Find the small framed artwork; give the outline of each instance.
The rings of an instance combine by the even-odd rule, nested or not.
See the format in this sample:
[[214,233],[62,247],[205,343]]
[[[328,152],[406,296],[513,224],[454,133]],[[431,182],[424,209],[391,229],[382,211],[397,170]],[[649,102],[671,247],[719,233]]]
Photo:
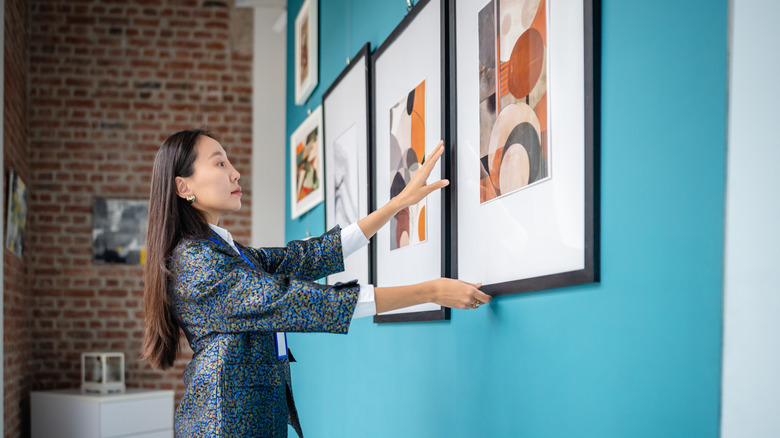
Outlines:
[[298,106],[304,104],[318,83],[318,0],[305,0],[302,5],[295,19],[295,56],[294,60],[295,102]]
[[[371,115],[370,96],[370,66],[369,59],[370,47],[367,42],[323,95],[323,108],[325,167],[325,212],[326,230],[338,224],[343,228],[355,222],[369,214],[369,173],[371,134],[370,125]],[[343,272],[329,276],[328,283],[343,282],[358,279],[360,283],[365,284],[371,282],[370,269],[370,243],[344,260],[345,268]]]
[[6,223],[6,248],[21,258],[23,253],[24,235],[26,224],[27,202],[27,192],[26,185],[18,174],[13,170],[9,171],[8,186],[7,208]]
[[107,199],[96,199],[93,204],[93,262],[101,263],[145,264],[146,256],[146,238],[148,211],[148,200]]
[[291,211],[291,218],[297,218],[324,200],[324,192],[322,180],[323,170],[322,156],[323,158],[322,141],[323,130],[322,107],[315,109],[292,134],[290,139]]
[[[444,4],[441,0],[422,0],[417,3],[372,57],[374,79],[372,88],[374,148],[373,189],[374,209],[384,205],[401,191],[440,141],[446,137],[446,80],[445,69],[447,40]],[[448,275],[448,246],[450,238],[444,219],[448,206],[444,189],[436,191],[416,205],[404,209],[391,219],[390,223],[377,232],[374,243],[375,286],[395,286],[412,284]],[[432,303],[428,303],[377,315],[375,322],[392,322],[449,319],[449,309]],[[446,151],[434,168],[428,183],[444,178],[448,154]]]
[[592,0],[449,0],[453,12],[455,45],[451,54],[452,89],[453,121],[451,136],[456,147],[452,172],[457,175],[451,191],[453,210],[450,221],[458,236],[453,258],[453,274],[464,281],[484,283],[483,290],[493,296],[554,288],[598,281],[597,220],[598,209],[594,106],[593,15]]

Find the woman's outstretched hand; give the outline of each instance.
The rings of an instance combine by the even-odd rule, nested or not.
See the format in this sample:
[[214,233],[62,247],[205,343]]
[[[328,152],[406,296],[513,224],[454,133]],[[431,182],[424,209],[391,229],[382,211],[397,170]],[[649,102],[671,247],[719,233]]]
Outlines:
[[358,224],[367,239],[369,239],[394,216],[400,211],[419,202],[434,191],[445,187],[449,184],[449,180],[443,179],[427,185],[427,181],[435,165],[443,154],[444,148],[444,144],[441,140],[436,148],[430,154],[422,165],[415,173],[403,190],[386,204],[367,216],[359,220]]
[[440,278],[426,283],[431,287],[433,298],[433,302],[442,306],[447,307],[461,309],[476,309],[481,305],[490,302],[492,297],[480,291],[481,283],[472,284],[464,281],[446,278]]
[[461,309],[476,309],[481,305],[491,301],[491,297],[479,290],[481,283],[474,284],[458,280],[443,278],[405,286],[385,287],[375,287],[375,299],[377,312],[380,313],[424,303],[434,303],[447,307]]
[[397,195],[393,201],[397,202],[397,208],[402,209],[418,203],[424,198],[434,191],[446,187],[449,183],[447,179],[442,179],[431,184],[426,183],[434,167],[444,152],[444,144],[441,140],[437,146],[431,153],[422,165],[416,172],[404,189]]

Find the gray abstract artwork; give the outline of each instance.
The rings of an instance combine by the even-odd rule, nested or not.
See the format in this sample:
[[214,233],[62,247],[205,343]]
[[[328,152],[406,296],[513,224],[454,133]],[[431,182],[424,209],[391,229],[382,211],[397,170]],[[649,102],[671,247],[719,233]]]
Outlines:
[[148,200],[118,200],[96,199],[93,205],[93,260],[98,263],[145,264],[146,249],[145,244],[148,210]]
[[358,221],[358,202],[360,190],[358,180],[358,166],[357,133],[356,125],[351,125],[334,143],[334,154],[333,173],[335,206],[334,210],[336,222],[343,227]]

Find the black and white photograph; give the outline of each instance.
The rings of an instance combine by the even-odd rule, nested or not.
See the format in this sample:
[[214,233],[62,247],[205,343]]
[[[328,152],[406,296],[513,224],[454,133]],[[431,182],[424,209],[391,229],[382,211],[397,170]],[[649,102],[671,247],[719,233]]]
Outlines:
[[145,263],[145,245],[148,210],[148,200],[95,199],[93,206],[93,259],[95,263],[113,263],[137,265]]

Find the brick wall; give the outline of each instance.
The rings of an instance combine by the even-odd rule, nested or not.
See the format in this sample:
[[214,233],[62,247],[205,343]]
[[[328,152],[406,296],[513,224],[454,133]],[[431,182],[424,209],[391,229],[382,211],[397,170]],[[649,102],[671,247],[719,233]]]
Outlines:
[[[29,392],[32,382],[32,373],[29,366],[32,353],[31,317],[34,301],[28,282],[30,268],[31,254],[28,248],[24,248],[22,258],[10,251],[4,249],[3,279],[4,283],[4,343],[3,347],[4,383],[4,437],[29,436]],[[2,193],[7,193],[8,171],[12,168],[30,188],[31,174],[27,158],[27,112],[28,28],[29,16],[27,0],[5,0],[4,95],[3,145],[4,165]],[[3,205],[2,213],[5,218],[7,205]],[[5,249],[5,229],[2,234]]]
[[168,135],[185,128],[206,127],[216,133],[242,176],[243,210],[222,222],[240,242],[248,242],[250,233],[250,207],[252,16],[249,10],[233,10],[232,1],[208,0],[29,0],[31,18],[29,52],[29,157],[32,191],[29,220],[30,286],[36,301],[32,322],[34,390],[77,386],[80,380],[80,353],[86,351],[120,351],[126,353],[127,386],[177,390],[177,401],[183,393],[182,372],[191,354],[184,351],[173,370],[157,372],[139,359],[143,329],[141,267],[115,264],[103,265],[92,262],[92,205],[96,198],[148,199],[150,171],[157,148]]

